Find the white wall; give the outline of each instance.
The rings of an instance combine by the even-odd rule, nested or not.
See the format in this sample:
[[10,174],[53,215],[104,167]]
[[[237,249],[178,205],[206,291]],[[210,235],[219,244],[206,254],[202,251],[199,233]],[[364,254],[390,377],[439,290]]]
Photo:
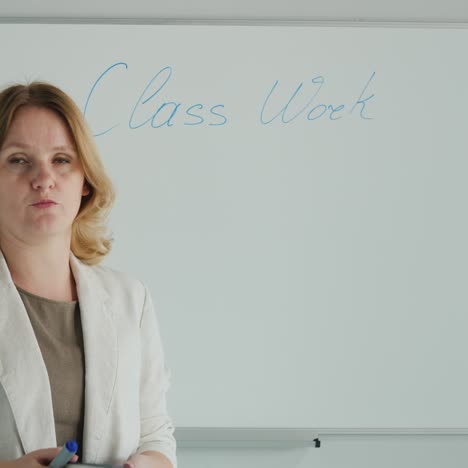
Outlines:
[[205,19],[221,18],[230,19],[356,19],[381,20],[468,21],[468,2],[464,0],[352,0],[329,0],[313,1],[307,0],[273,1],[265,0],[240,0],[236,1],[202,0],[196,2],[189,0],[181,0],[164,2],[151,0],[82,0],[73,2],[60,0],[39,1],[35,0],[10,0],[0,2],[0,17],[53,18],[125,18],[156,19],[167,18],[188,19],[192,18]]

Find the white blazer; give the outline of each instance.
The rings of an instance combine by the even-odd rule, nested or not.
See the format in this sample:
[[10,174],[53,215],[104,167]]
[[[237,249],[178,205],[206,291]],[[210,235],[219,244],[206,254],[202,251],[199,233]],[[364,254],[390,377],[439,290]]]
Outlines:
[[[166,455],[176,468],[174,429],[166,410],[166,393],[169,383],[157,321],[148,291],[143,284],[123,274],[102,266],[87,266],[70,253],[70,263],[76,284],[82,322],[85,362],[85,400],[82,462],[122,464],[133,454],[149,450],[159,451]],[[47,370],[31,324],[21,298],[12,280],[5,258],[0,250],[0,460],[11,460],[38,449],[57,446],[50,385]]]

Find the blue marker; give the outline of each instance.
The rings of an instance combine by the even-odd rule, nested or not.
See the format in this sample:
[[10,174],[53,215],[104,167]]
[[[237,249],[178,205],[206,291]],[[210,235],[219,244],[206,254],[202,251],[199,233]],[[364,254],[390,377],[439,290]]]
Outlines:
[[74,440],[69,440],[62,449],[52,461],[49,466],[51,468],[64,468],[76,452],[78,449],[78,443]]

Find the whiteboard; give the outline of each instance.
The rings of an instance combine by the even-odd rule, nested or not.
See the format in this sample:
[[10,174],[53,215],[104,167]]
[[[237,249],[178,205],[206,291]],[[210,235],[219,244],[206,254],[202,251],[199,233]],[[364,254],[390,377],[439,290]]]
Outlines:
[[42,79],[54,82],[70,93],[85,112],[119,196],[109,222],[115,237],[114,249],[105,264],[139,277],[151,288],[162,330],[167,363],[171,371],[170,412],[177,426],[453,428],[468,427],[468,339],[467,249],[468,227],[467,91],[468,69],[465,58],[468,42],[467,30],[258,26],[2,25],[2,84],[20,80]]

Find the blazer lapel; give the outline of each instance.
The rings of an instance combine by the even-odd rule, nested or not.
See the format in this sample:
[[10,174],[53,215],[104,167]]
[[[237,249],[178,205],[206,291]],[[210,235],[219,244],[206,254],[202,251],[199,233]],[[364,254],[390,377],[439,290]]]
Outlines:
[[83,438],[83,450],[82,457],[85,462],[96,463],[99,447],[107,428],[107,420],[117,374],[118,352],[118,345],[115,327],[113,322],[112,311],[107,305],[109,297],[103,286],[102,281],[92,268],[82,263],[71,253],[70,258],[70,263],[76,284],[80,307],[84,346],[85,362],[85,414]]
[[16,422],[17,428],[25,453],[42,448],[55,447],[56,443],[55,426],[50,385],[47,370],[33,329],[21,298],[11,277],[5,258],[0,250],[0,383],[3,387],[8,398]]
[[[57,446],[51,392],[48,374],[38,343],[24,305],[11,277],[5,258],[0,250],[0,382],[8,397],[25,454],[38,449]],[[116,331],[112,318],[112,311],[107,308],[108,296],[99,278],[92,268],[78,261],[74,255],[70,252],[70,263],[77,287],[83,333],[85,360],[85,406],[82,459],[93,464],[97,458],[99,448],[107,427],[107,420],[117,374],[118,352]]]

